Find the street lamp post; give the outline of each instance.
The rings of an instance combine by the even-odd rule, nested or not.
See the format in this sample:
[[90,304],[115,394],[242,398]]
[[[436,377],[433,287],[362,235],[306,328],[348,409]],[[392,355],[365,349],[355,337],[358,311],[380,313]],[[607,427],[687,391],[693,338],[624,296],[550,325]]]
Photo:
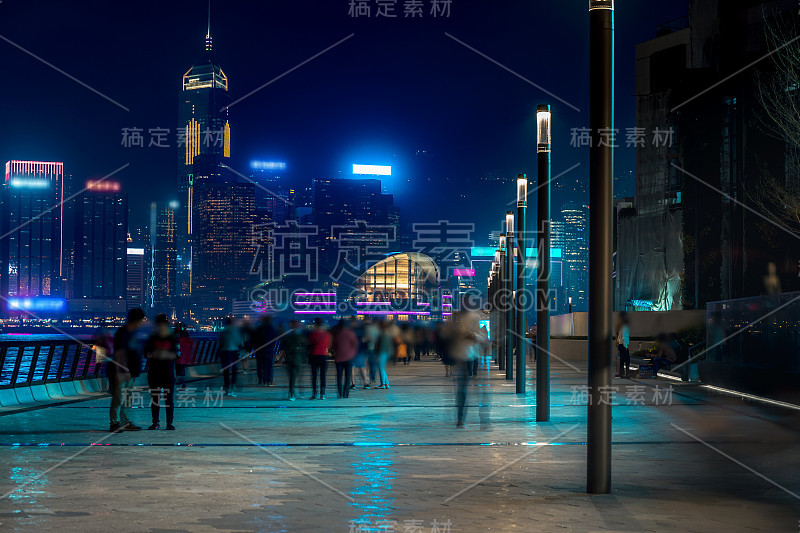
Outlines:
[[539,105],[537,111],[537,120],[538,198],[538,228],[540,232],[538,243],[537,309],[536,408],[536,420],[540,422],[550,420],[550,282],[551,266],[550,257],[551,179],[551,111],[549,105]]
[[516,320],[516,365],[517,369],[516,380],[516,394],[525,394],[526,382],[526,352],[527,334],[525,322],[526,314],[524,310],[526,285],[526,264],[527,242],[526,225],[527,193],[528,183],[526,174],[519,174],[517,180],[517,270],[516,307],[517,311]]
[[506,328],[505,332],[506,340],[506,350],[505,354],[506,360],[506,379],[510,380],[514,378],[514,363],[513,359],[514,339],[513,335],[514,331],[514,301],[513,297],[515,280],[514,277],[514,249],[515,245],[514,230],[514,214],[509,210],[506,215],[506,275],[505,279],[506,293],[508,297],[506,307]]
[[505,349],[506,339],[505,331],[506,329],[505,296],[506,262],[505,258],[506,248],[506,238],[505,234],[501,234],[499,239],[500,243],[500,250],[496,252],[496,259],[498,266],[498,296],[496,300],[498,307],[498,364],[499,370],[504,370],[505,366],[506,348]]
[[589,0],[590,32],[589,38],[590,60],[590,125],[592,141],[590,148],[590,234],[589,267],[588,385],[589,389],[587,427],[587,493],[608,494],[611,488],[611,406],[609,401],[604,401],[602,395],[610,389],[612,372],[612,260],[613,142],[608,141],[614,130],[613,110],[614,104],[613,81],[614,19],[614,0]]

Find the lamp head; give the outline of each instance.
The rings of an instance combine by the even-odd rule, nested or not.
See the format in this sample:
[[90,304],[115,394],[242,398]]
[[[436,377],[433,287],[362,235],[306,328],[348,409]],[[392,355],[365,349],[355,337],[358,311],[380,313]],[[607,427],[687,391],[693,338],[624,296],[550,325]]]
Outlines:
[[526,174],[519,174],[517,180],[517,203],[518,207],[527,207],[527,200],[528,182]]
[[509,237],[513,236],[514,232],[514,215],[512,211],[508,211],[506,215],[506,233]]
[[551,124],[552,114],[549,105],[539,105],[537,109],[537,152],[541,153],[546,152],[550,152],[551,142]]

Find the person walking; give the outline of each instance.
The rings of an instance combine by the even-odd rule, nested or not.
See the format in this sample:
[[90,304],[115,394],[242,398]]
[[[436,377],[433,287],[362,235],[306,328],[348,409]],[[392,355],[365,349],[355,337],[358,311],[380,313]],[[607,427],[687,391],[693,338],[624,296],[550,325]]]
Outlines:
[[244,348],[244,340],[241,333],[241,329],[236,325],[231,317],[226,317],[223,322],[223,329],[220,335],[221,361],[224,384],[224,396],[236,397],[235,390],[237,379],[237,365],[240,351]]
[[[366,365],[367,353],[367,347],[364,324],[357,320],[353,319],[351,322],[351,328],[356,336],[359,344],[356,356],[353,360],[353,372],[358,372],[362,379],[362,385],[364,389],[370,389],[370,384],[368,380]],[[351,384],[351,389],[356,388],[355,381],[355,377],[353,377]]]
[[272,323],[272,317],[267,314],[261,321],[254,333],[254,346],[257,368],[258,384],[273,386],[274,368],[275,355],[278,349],[279,335],[278,331]]
[[[325,399],[326,377],[328,365],[328,358],[332,340],[330,332],[326,329],[321,319],[318,316],[314,321],[314,328],[309,335],[309,361],[312,373],[312,395],[311,399]],[[319,376],[319,396],[317,386],[318,380]]]
[[[367,361],[369,368],[370,385],[374,384],[378,375],[378,344],[381,334],[381,327],[376,321],[370,321],[365,328],[364,339],[366,351]],[[364,388],[370,388],[367,384]]]
[[142,428],[133,424],[130,419],[129,402],[129,392],[133,385],[135,379],[140,375],[142,363],[135,332],[146,322],[146,314],[140,308],[133,308],[128,313],[126,323],[115,331],[113,342],[113,358],[107,363],[107,374],[109,381],[109,388],[111,395],[110,418],[110,432],[129,431],[137,431]]
[[452,332],[450,340],[451,348],[451,356],[456,366],[457,380],[456,402],[457,406],[457,427],[463,428],[466,420],[468,387],[471,374],[472,359],[478,356],[478,343],[481,339],[478,314],[473,311],[469,310],[461,310],[453,314],[452,327]]
[[297,392],[297,379],[302,367],[308,360],[308,341],[300,325],[299,321],[295,320],[291,320],[289,324],[290,332],[284,336],[283,348],[284,358],[287,365],[289,393],[288,399],[292,401],[303,398]]
[[174,396],[176,381],[175,366],[179,356],[180,345],[177,337],[173,334],[168,317],[164,314],[158,314],[155,319],[155,330],[146,341],[143,352],[148,361],[148,383],[150,390],[152,423],[148,430],[156,430],[160,428],[159,418],[162,392],[165,400],[164,404],[166,415],[166,430],[176,430],[173,424],[174,414]]
[[617,324],[617,331],[615,337],[620,361],[618,377],[625,378],[629,377],[630,372],[629,331],[629,319],[626,311],[620,312]]
[[341,398],[348,398],[352,382],[352,375],[353,361],[358,352],[359,344],[358,338],[352,328],[347,325],[344,320],[341,320],[333,337],[332,346],[334,354],[334,361],[336,366],[338,395]]
[[377,364],[380,383],[377,388],[382,389],[389,389],[389,382],[386,368],[390,359],[394,358],[395,342],[395,336],[392,326],[388,321],[381,324],[381,333],[377,343]]

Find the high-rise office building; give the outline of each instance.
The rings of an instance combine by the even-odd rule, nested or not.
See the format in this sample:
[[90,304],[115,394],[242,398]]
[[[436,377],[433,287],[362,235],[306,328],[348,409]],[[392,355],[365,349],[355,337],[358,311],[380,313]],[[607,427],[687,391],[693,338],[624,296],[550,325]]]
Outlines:
[[120,183],[106,180],[88,180],[84,189],[75,199],[74,256],[75,263],[73,285],[69,304],[71,314],[102,316],[124,315],[125,311],[126,284],[128,205],[127,194],[122,192]]
[[241,180],[214,156],[196,158],[195,167],[194,198],[192,276],[192,310],[196,318],[205,322],[218,320],[231,313],[232,300],[242,294],[249,286],[257,284],[258,279],[249,274],[255,255],[254,233],[255,187],[252,182]]
[[174,308],[178,294],[177,279],[177,214],[179,207],[178,202],[171,202],[167,204],[151,203],[150,231],[151,247],[150,271],[148,303],[150,308],[156,313],[170,313]]
[[128,202],[126,193],[122,192],[119,182],[89,180],[86,184],[85,190],[75,198],[75,272],[73,298],[104,299],[125,299],[125,276],[126,266]]
[[180,210],[178,214],[178,255],[180,259],[178,267],[178,289],[180,297],[189,298],[192,290],[192,275],[193,233],[196,203],[194,199],[195,169],[195,158],[201,155],[226,158],[230,157],[231,139],[228,107],[232,100],[228,91],[228,79],[220,66],[214,61],[209,12],[209,23],[203,56],[183,75],[179,109],[179,131],[178,176],[180,196]]
[[62,298],[65,294],[63,279],[63,205],[64,175],[63,162],[24,161],[12,160],[5,163],[5,178],[2,189],[2,206],[0,210],[0,281],[0,295],[8,306],[20,308],[15,298]]
[[573,202],[567,202],[562,206],[561,213],[563,224],[564,247],[562,251],[565,274],[565,296],[567,300],[572,297],[572,311],[585,311],[588,306],[588,273],[589,217],[588,206]]
[[126,277],[126,293],[125,297],[127,309],[136,308],[144,308],[146,300],[145,265],[145,249],[131,246],[129,242],[126,252],[127,256]]
[[[757,205],[768,175],[778,183],[788,183],[797,176],[795,147],[781,136],[771,117],[796,120],[796,112],[782,113],[773,105],[796,106],[796,87],[775,73],[795,62],[796,45],[780,36],[780,29],[793,27],[798,4],[789,0],[729,0],[725,2],[691,0],[688,16],[657,28],[654,39],[636,45],[636,127],[648,134],[646,140],[637,150],[635,212],[626,212],[619,219],[616,308],[656,310],[705,309],[708,302],[754,296],[767,292],[763,279],[774,267],[785,291],[800,289],[794,238],[787,232],[773,229],[765,217],[784,227],[787,223],[774,217],[785,203],[773,197],[768,206]],[[726,82],[714,85],[709,80],[722,80]],[[748,68],[757,60],[759,68]]]
[[[341,266],[339,252],[354,245],[344,242],[349,238],[362,240],[361,245],[365,250],[369,247],[376,251],[390,252],[397,238],[398,215],[393,202],[393,196],[382,192],[381,181],[377,179],[315,179],[313,183],[313,222],[318,228],[318,240],[320,255],[320,264],[319,273],[322,279],[334,272],[337,266]],[[358,257],[349,257],[350,263],[359,262],[370,258]],[[364,227],[358,226],[359,222],[365,222]]]

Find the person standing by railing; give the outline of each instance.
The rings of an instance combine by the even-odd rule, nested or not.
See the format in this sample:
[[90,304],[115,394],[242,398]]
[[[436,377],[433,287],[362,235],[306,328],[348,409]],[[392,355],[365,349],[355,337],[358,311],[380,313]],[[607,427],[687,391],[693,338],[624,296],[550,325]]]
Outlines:
[[140,308],[133,308],[128,313],[126,323],[115,332],[113,344],[114,350],[113,359],[108,363],[107,372],[111,396],[110,417],[110,432],[129,431],[137,431],[141,429],[130,421],[129,413],[129,392],[133,385],[135,379],[140,375],[142,363],[135,332],[146,322],[146,314]]
[[152,424],[148,429],[153,430],[160,429],[159,419],[161,394],[164,392],[167,430],[176,430],[173,424],[175,381],[175,363],[179,356],[179,345],[177,337],[173,334],[168,317],[164,314],[159,314],[155,319],[155,330],[147,340],[143,352],[149,362],[148,375],[148,384],[150,388]]

